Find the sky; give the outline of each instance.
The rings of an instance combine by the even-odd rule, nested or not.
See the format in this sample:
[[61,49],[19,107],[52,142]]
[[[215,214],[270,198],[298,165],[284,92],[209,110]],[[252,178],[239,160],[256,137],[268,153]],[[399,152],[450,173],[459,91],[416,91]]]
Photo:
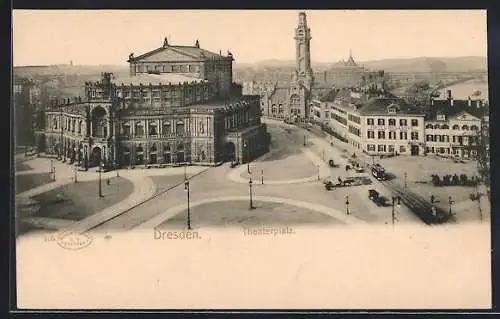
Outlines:
[[[194,45],[197,38],[202,48],[215,52],[231,50],[237,63],[252,63],[269,59],[295,60],[294,30],[298,22],[298,11],[293,10],[93,10],[13,10],[13,66],[32,65],[67,64],[72,61],[74,65],[124,64],[132,51],[137,56],[162,46],[165,36],[172,45]],[[347,59],[350,50],[357,61],[365,61],[392,58],[431,57],[487,56],[486,10],[389,11],[385,10],[306,10],[308,24],[311,30],[311,59],[315,62],[335,62],[341,59]]]

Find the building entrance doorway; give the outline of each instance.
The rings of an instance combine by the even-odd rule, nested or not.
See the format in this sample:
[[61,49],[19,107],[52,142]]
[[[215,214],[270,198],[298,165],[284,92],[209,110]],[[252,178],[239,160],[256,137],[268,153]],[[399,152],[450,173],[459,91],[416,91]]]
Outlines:
[[102,152],[100,147],[94,147],[91,154],[91,162],[90,160],[91,165],[90,166],[92,167],[99,166],[102,161]]
[[411,148],[411,155],[414,156],[418,156],[419,154],[419,146],[417,145],[412,145]]
[[225,146],[225,158],[226,162],[234,162],[236,159],[236,148],[234,143],[232,142],[227,142]]

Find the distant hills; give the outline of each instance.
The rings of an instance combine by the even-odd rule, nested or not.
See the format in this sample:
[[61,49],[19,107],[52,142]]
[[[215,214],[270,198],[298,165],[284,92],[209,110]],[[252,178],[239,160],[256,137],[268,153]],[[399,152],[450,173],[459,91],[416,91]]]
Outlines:
[[[427,57],[418,57],[420,58],[396,59],[389,59],[369,61],[357,61],[358,65],[375,70],[381,69],[387,72],[403,73],[436,72],[483,72],[487,71],[487,57],[437,57],[433,58]],[[14,67],[14,75],[24,77],[76,74],[81,76],[90,75],[98,75],[102,72],[112,72],[116,74],[128,74],[128,65],[53,65],[51,66],[26,66]],[[291,69],[295,68],[295,60],[290,60],[269,59],[260,61],[256,63],[235,63],[234,68],[236,70],[252,69],[256,70],[275,69]],[[312,63],[314,71],[320,71],[325,70],[333,66],[336,62],[329,63],[317,62]]]
[[[398,59],[388,59],[369,61],[357,61],[358,65],[363,66],[367,68],[376,70],[381,69],[387,72],[402,73],[437,72],[482,72],[487,71],[487,57],[419,57],[418,58]],[[269,59],[263,60],[253,64],[240,64],[236,63],[235,69],[253,68],[255,69],[278,68],[295,68],[295,60],[285,60]],[[319,62],[312,62],[313,69],[318,70],[324,70],[332,67],[336,62],[329,63]]]
[[129,70],[128,65],[50,65],[46,66],[22,66],[14,67],[14,75],[22,77],[40,76],[65,75],[73,75],[89,76],[98,75],[102,72],[111,72],[117,74],[128,74]]

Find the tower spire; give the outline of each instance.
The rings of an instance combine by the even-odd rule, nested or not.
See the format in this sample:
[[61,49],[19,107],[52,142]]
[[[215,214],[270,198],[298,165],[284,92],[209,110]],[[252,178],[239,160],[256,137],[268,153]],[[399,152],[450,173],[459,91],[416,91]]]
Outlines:
[[307,87],[311,87],[313,83],[313,72],[311,67],[310,46],[311,35],[310,34],[311,31],[307,25],[307,20],[305,12],[300,12],[298,24],[295,30],[296,52],[296,72],[297,80],[301,81]]

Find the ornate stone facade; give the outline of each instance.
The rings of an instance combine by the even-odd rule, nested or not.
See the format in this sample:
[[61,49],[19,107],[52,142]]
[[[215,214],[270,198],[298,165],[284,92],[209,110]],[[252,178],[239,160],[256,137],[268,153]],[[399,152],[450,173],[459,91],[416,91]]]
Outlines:
[[[242,87],[232,83],[232,55],[224,56],[200,49],[198,40],[194,47],[170,46],[166,43],[160,48],[135,58],[131,55],[128,61],[130,65],[130,77],[115,77],[110,73],[103,73],[101,81],[85,84],[85,98],[74,98],[52,103],[45,111],[45,127],[38,136],[39,150],[88,168],[102,164],[109,167],[160,166],[192,164],[205,165],[216,165],[226,161],[248,161],[268,151],[268,137],[265,125],[260,122],[259,96],[242,94]],[[194,74],[187,74],[185,70],[191,70]]]

